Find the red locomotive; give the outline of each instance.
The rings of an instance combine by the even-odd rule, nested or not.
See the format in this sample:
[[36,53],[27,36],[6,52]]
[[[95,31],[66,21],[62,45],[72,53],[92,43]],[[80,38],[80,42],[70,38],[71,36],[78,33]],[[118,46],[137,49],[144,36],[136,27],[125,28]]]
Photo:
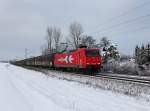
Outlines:
[[95,48],[91,48],[81,47],[76,50],[66,51],[68,52],[62,53],[55,53],[47,55],[44,55],[27,59],[19,61],[17,61],[13,64],[19,65],[23,65],[39,67],[45,67],[58,69],[69,70],[79,71],[90,72],[88,71],[96,72],[100,71],[102,64],[102,58],[99,52],[99,49]]
[[96,71],[100,70],[102,63],[102,57],[100,56],[99,49],[95,48],[78,48],[77,50],[73,51],[69,51],[68,53],[56,54],[55,53],[54,61],[54,65],[55,67],[68,68],[72,68],[84,70],[87,71],[85,70],[89,71],[88,70]]

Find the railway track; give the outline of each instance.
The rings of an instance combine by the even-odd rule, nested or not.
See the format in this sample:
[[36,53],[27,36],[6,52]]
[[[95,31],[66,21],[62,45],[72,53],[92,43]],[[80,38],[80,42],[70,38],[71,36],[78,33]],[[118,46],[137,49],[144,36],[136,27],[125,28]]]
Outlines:
[[94,76],[81,74],[78,73],[78,74],[71,72],[65,72],[58,70],[60,71],[45,69],[46,68],[42,69],[44,68],[41,69],[33,67],[25,67],[27,68],[42,72],[46,74],[46,75],[50,74],[47,72],[51,71],[64,73],[63,74],[65,75],[66,74],[71,76],[72,75],[81,77],[92,78],[96,79],[105,78],[109,79],[126,81],[130,82],[139,83],[145,85],[149,85],[150,87],[150,76],[135,76],[127,75],[123,74],[125,75],[119,74],[104,73],[99,73]]
[[131,75],[127,75],[123,74],[125,75],[120,74],[116,74],[106,73],[99,73],[94,76],[89,75],[79,74],[68,72],[63,72],[65,73],[78,76],[83,77],[81,76],[92,78],[98,79],[103,78],[111,79],[118,80],[126,81],[131,82],[138,83],[146,85],[149,85],[150,87],[150,76],[137,76],[133,75],[135,76]]
[[98,73],[100,74],[96,75],[96,77],[101,77],[111,79],[120,80],[132,82],[137,83],[148,85],[150,85],[150,77],[140,76],[134,76],[126,75],[116,74],[102,73]]
[[146,85],[149,85],[150,87],[150,76],[137,76],[127,75],[123,74],[125,75],[120,74],[116,74],[106,73],[99,73],[94,76],[81,74],[72,73],[68,72],[63,72],[65,73],[73,75],[80,76],[81,77],[82,76],[92,78],[98,79],[103,78],[111,79],[118,80],[126,81],[131,82],[138,83]]

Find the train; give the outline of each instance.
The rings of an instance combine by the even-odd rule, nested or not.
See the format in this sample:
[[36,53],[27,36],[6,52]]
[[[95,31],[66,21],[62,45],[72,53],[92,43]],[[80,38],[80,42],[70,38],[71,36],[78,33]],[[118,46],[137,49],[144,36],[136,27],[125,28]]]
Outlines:
[[101,70],[103,61],[102,57],[98,48],[87,48],[85,45],[84,47],[82,46],[75,50],[71,50],[66,52],[58,53],[53,53],[45,55],[43,55],[26,59],[17,61],[14,62],[15,65],[26,66],[42,67],[54,69],[59,70],[64,70],[77,71],[86,73],[93,72],[99,72]]

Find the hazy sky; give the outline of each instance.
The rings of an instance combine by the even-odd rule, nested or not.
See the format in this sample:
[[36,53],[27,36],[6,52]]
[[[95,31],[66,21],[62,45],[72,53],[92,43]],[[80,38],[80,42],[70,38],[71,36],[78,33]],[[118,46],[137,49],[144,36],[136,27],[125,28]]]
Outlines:
[[24,58],[24,52],[25,48],[27,48],[30,56],[38,55],[40,52],[40,47],[45,43],[46,29],[48,26],[52,26],[61,27],[62,31],[65,38],[68,34],[68,28],[70,23],[74,21],[80,22],[83,26],[85,33],[92,36],[99,41],[102,36],[106,36],[115,43],[118,44],[119,52],[127,54],[133,54],[134,48],[136,44],[140,44],[150,42],[150,0],[0,0],[0,59]]

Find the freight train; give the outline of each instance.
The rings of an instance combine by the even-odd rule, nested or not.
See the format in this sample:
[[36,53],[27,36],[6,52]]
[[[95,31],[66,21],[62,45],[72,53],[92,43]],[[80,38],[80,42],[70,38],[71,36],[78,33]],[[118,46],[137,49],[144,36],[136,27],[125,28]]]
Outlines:
[[103,61],[98,48],[93,48],[81,47],[76,50],[71,50],[67,52],[59,53],[54,53],[46,55],[38,56],[39,57],[34,57],[14,62],[15,65],[26,66],[43,67],[54,69],[60,69],[64,70],[77,71],[86,73],[91,72],[99,72],[102,67],[102,63]]

